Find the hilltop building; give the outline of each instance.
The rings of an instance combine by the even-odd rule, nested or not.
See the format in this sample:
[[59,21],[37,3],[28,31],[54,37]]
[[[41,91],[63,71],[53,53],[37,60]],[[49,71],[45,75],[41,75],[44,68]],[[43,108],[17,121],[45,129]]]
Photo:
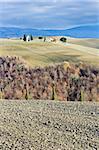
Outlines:
[[26,41],[28,42],[31,41],[31,38],[28,34],[26,37]]

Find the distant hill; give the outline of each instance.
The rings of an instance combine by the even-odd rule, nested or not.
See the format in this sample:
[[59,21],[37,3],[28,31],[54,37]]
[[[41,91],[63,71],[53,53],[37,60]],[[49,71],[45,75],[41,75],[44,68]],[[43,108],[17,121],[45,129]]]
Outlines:
[[66,33],[71,36],[77,38],[99,38],[99,25],[88,25],[86,26],[82,26],[69,29],[66,30]]
[[62,30],[49,30],[33,29],[28,28],[22,29],[24,28],[7,27],[0,27],[0,38],[6,38],[21,37],[24,35],[22,34],[32,34],[34,36],[68,36],[76,38],[99,38],[99,25],[90,25],[86,26],[81,26],[73,28]]

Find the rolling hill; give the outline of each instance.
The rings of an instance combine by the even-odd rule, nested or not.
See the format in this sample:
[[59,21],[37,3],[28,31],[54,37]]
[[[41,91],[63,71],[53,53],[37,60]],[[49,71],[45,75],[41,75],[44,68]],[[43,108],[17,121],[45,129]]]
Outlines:
[[[17,56],[22,57],[22,59],[26,61],[30,66],[40,66],[38,65],[44,66],[48,65],[52,63],[60,63],[64,61],[67,61],[75,63],[77,62],[83,61],[83,62],[95,65],[99,65],[99,49],[91,46],[93,43],[93,46],[98,47],[99,39],[95,39],[90,42],[87,44],[86,45],[86,40],[82,39],[68,38],[67,41],[69,43],[65,44],[61,43],[63,42],[58,42],[54,43],[50,42],[45,42],[33,40],[33,42],[25,42],[21,40],[9,39],[0,39],[0,56]],[[90,39],[87,39],[87,41],[90,41]]]
[[24,35],[22,34],[32,34],[34,36],[68,36],[78,38],[99,38],[99,25],[89,25],[85,26],[81,26],[73,28],[62,30],[49,30],[37,29],[23,28],[7,27],[0,27],[0,38],[6,38],[21,37]]

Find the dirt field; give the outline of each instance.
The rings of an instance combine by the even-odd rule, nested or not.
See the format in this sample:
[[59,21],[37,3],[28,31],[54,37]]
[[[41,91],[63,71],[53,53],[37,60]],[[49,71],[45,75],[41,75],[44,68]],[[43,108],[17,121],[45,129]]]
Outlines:
[[99,39],[79,39],[67,38],[67,42],[68,43],[64,44],[61,42],[57,41],[56,43],[52,42],[44,42],[37,40],[38,41],[34,40],[33,42],[25,42],[20,40],[10,39],[0,39],[0,56],[8,56],[6,55],[14,56],[12,55],[22,57],[22,59],[26,61],[27,64],[34,67],[35,66],[43,66],[51,64],[58,63],[65,61],[74,62],[72,63],[77,63],[81,61],[87,63],[94,65],[99,65],[99,52],[98,45]]
[[99,148],[99,103],[87,103],[71,102],[39,101],[9,101],[3,100],[5,101],[0,101],[0,150],[98,150]]

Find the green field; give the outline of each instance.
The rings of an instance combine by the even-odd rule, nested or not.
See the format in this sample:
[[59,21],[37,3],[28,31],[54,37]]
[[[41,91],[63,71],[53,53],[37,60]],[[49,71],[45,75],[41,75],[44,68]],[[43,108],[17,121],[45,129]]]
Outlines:
[[26,42],[16,39],[0,39],[0,56],[18,56],[22,58],[29,66],[43,66],[55,63],[64,62],[62,61],[67,61],[76,63],[81,61],[90,64],[95,65],[99,65],[99,51],[98,47],[99,39],[78,39],[68,38],[67,42],[68,42],[67,44],[63,44],[63,43],[57,41],[56,43],[50,42],[35,41],[31,42]]

